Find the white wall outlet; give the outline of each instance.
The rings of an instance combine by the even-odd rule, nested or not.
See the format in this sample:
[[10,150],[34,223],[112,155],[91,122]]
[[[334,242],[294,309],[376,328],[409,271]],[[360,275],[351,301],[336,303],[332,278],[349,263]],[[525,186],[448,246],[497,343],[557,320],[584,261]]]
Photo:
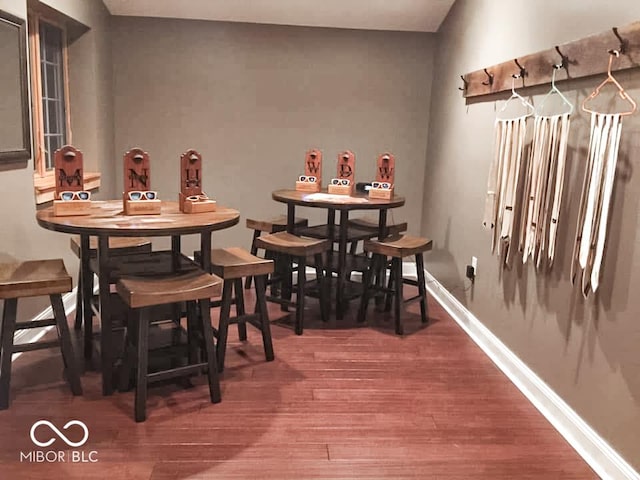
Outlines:
[[474,276],[477,276],[478,274],[478,265],[477,267],[478,261],[477,257],[473,256],[472,255],[471,265],[474,271]]

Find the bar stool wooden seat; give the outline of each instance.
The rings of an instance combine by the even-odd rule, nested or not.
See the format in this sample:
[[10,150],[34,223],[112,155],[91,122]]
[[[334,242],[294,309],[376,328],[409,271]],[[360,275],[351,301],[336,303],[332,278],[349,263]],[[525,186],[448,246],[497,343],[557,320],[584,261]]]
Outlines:
[[[364,251],[371,254],[370,265],[364,276],[363,283],[364,289],[358,316],[358,322],[364,322],[369,300],[372,292],[381,291],[387,294],[385,309],[388,312],[391,308],[391,300],[394,300],[395,331],[399,335],[403,335],[404,331],[401,315],[401,308],[404,304],[416,301],[420,301],[421,320],[423,324],[428,322],[427,298],[424,269],[423,253],[432,249],[432,241],[426,238],[407,235],[400,236],[390,237],[382,241],[368,240],[364,242]],[[415,256],[417,275],[417,281],[409,278],[403,278],[402,267],[402,259],[411,255]],[[409,284],[418,287],[418,295],[407,300],[403,299],[403,284]],[[391,257],[391,270],[387,287],[380,285],[379,279],[383,278],[383,272],[386,268],[387,262],[387,257]]]
[[[377,237],[379,225],[377,219],[365,217],[349,219],[348,223],[350,227],[354,227],[363,230],[367,230],[376,235]],[[406,231],[408,228],[407,222],[402,222],[398,223],[387,223],[386,225],[389,236],[396,236]]]
[[[140,253],[151,252],[152,246],[150,239],[140,237],[109,237],[109,256],[122,255],[127,255],[135,253]],[[78,286],[76,296],[76,310],[74,326],[75,330],[80,330],[82,326],[83,310],[83,305],[82,288],[83,283],[82,276],[82,265],[80,264],[78,275]],[[70,248],[78,258],[81,258],[81,242],[79,236],[72,236],[70,240]],[[94,258],[97,256],[98,240],[94,235],[89,238],[89,250],[90,258]]]
[[[246,227],[253,230],[253,235],[250,253],[257,256],[258,248],[255,240],[263,233],[268,234],[285,231],[287,227],[287,215],[281,215],[267,220],[252,219],[246,218]],[[306,227],[308,224],[308,219],[299,217],[295,217],[294,222],[294,229],[296,230],[301,227]],[[245,288],[250,289],[252,276],[247,276],[245,283]]]
[[[72,279],[68,274],[61,259],[44,260],[19,262],[0,264],[0,299],[4,300],[0,346],[0,410],[7,409],[9,405],[12,354],[20,352],[24,352],[60,346],[67,377],[73,395],[82,395],[82,390],[61,294],[72,291]],[[16,322],[18,298],[49,295],[54,317],[50,319],[22,322]],[[56,325],[58,340],[14,345],[14,335],[17,330],[36,328]]]
[[[135,315],[131,315],[127,331],[127,338],[121,376],[121,385],[127,385],[133,367],[137,362],[137,378],[135,396],[135,420],[140,423],[146,419],[146,403],[148,383],[201,373],[202,367],[207,367],[211,403],[221,402],[221,396],[215,350],[213,330],[210,315],[210,298],[220,294],[222,280],[199,269],[192,269],[184,272],[148,277],[123,277],[116,283],[116,291]],[[196,355],[190,355],[190,364],[152,373],[148,373],[149,339],[149,327],[152,320],[149,315],[151,306],[187,302],[187,325],[190,342],[190,347],[194,347],[198,310],[201,318],[201,329],[206,356],[206,362],[195,362]]]
[[295,332],[298,336],[303,334],[303,320],[306,290],[306,273],[307,257],[313,257],[318,288],[321,316],[324,322],[328,321],[328,300],[326,280],[324,275],[323,254],[331,248],[331,242],[327,240],[315,239],[302,237],[286,232],[279,232],[258,237],[256,241],[257,246],[267,252],[274,253],[279,255],[277,263],[281,264],[276,267],[277,272],[288,277],[291,272],[293,262],[297,263],[297,278],[296,301],[291,301],[291,289],[283,286],[280,297],[272,295],[266,297],[267,301],[275,302],[285,306],[294,305],[296,309]]
[[[223,286],[217,344],[218,366],[219,372],[223,371],[229,324],[237,324],[240,340],[244,342],[247,338],[246,323],[250,324],[261,331],[266,361],[272,361],[274,356],[270,326],[265,298],[266,284],[266,277],[274,272],[274,261],[260,258],[241,248],[231,247],[232,248],[213,249],[211,253],[212,272],[223,279]],[[254,314],[247,314],[245,310],[242,285],[243,277],[254,277],[256,290],[256,305]],[[234,302],[236,306],[236,317],[230,317],[230,308]]]

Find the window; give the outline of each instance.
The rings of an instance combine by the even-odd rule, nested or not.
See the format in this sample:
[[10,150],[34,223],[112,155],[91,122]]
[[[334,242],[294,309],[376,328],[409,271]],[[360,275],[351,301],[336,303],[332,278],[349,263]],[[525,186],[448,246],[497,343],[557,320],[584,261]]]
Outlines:
[[68,100],[66,33],[64,27],[54,22],[32,13],[29,18],[32,74],[32,99],[34,130],[34,141],[35,145],[34,166],[36,177],[44,177],[53,175],[53,152],[67,143],[71,143]]
[[41,21],[39,27],[41,95],[42,101],[41,107],[43,121],[42,130],[44,145],[44,164],[45,170],[53,169],[53,152],[66,144],[67,130],[66,126],[67,118],[66,114],[64,89],[65,79],[63,73],[63,47],[64,32],[59,28]]
[[[29,0],[28,20],[30,55],[31,87],[34,153],[34,182],[36,203],[40,204],[53,200],[55,195],[55,175],[53,161],[54,152],[66,144],[73,144],[69,111],[70,100],[68,78],[68,55],[67,24],[71,29],[76,28],[73,20],[35,0]],[[87,159],[85,155],[83,181],[85,190],[92,190],[100,187],[100,172],[87,172]],[[74,145],[81,149],[83,145]]]

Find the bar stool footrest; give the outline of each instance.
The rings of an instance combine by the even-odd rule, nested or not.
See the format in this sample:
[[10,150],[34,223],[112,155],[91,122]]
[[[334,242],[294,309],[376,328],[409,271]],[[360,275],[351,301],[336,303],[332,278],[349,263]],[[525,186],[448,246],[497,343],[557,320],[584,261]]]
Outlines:
[[203,368],[208,368],[208,364],[205,362],[173,368],[173,369],[147,374],[148,382],[157,382],[167,380],[172,378],[181,377],[189,375],[194,375],[202,373]]
[[57,340],[50,341],[46,341],[27,344],[17,344],[13,346],[12,353],[26,352],[58,347],[61,343]]
[[50,326],[56,326],[56,320],[52,318],[50,319],[36,320],[32,321],[22,322],[16,322],[16,329],[29,329],[45,327]]

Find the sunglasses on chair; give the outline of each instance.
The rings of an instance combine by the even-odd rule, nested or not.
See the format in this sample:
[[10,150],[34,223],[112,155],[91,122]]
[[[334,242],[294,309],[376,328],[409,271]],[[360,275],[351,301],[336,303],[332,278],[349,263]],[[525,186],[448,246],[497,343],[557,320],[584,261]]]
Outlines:
[[339,178],[333,178],[331,181],[331,185],[339,185],[346,186],[350,185],[350,181],[349,179]]
[[78,200],[90,200],[90,191],[62,191],[59,195],[61,200],[65,201]]
[[146,200],[153,200],[157,199],[157,192],[153,191],[129,191],[128,196],[129,200],[135,201]]

